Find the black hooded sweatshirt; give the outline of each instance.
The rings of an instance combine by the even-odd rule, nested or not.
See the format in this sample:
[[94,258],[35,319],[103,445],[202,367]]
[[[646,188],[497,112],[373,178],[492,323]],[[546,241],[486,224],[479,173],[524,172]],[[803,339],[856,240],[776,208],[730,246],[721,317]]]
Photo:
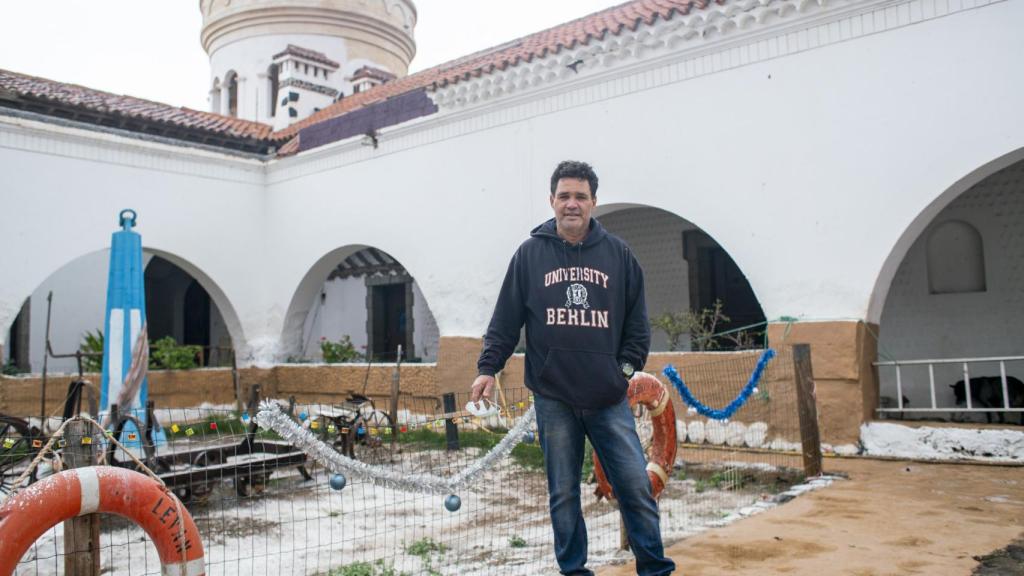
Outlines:
[[637,371],[643,368],[649,350],[650,334],[646,310],[642,270],[626,243],[606,230],[592,217],[588,234],[581,243],[574,245],[557,236],[555,219],[551,219],[535,228],[514,255],[509,265],[484,341],[484,347],[478,362],[478,374],[493,375],[502,369],[518,341],[521,327],[526,326],[526,352],[525,383],[534,393],[584,409],[602,408],[618,403],[625,395],[628,386],[619,366],[624,362],[632,364]]

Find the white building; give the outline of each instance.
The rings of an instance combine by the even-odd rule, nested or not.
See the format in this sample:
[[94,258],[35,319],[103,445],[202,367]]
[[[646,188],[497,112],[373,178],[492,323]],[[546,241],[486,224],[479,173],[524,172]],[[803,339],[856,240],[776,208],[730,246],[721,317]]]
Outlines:
[[[792,335],[813,345],[822,419],[848,437],[879,408],[879,396],[896,398],[894,375],[870,368],[873,361],[1021,355],[1024,351],[1024,112],[1020,55],[1024,53],[1024,0],[870,0],[828,3],[803,0],[729,0],[700,7],[687,2],[638,0],[406,77],[416,13],[410,1],[315,2],[319,5],[362,6],[387,25],[379,54],[333,42],[329,32],[267,27],[250,14],[274,4],[275,19],[306,2],[256,2],[204,3],[204,43],[211,56],[211,107],[239,118],[156,107],[140,112],[120,97],[0,71],[0,161],[6,177],[1,192],[0,335],[5,357],[27,353],[38,370],[46,292],[52,285],[62,307],[102,310],[93,294],[102,280],[80,272],[98,265],[120,208],[136,208],[145,249],[194,278],[211,302],[210,335],[216,323],[245,364],[270,363],[309,354],[317,337],[348,335],[371,348],[380,298],[404,303],[405,324],[389,332],[424,360],[472,352],[486,326],[509,257],[533,226],[549,217],[546,180],[558,160],[573,158],[592,162],[601,178],[598,216],[633,245],[647,270],[651,313],[705,306],[721,297],[737,322],[768,319],[770,336]],[[328,61],[313,77],[344,96],[332,104],[295,107],[297,122],[281,125],[267,72],[274,63],[315,64],[314,51]],[[100,325],[55,308],[56,348],[74,349],[82,330]],[[904,376],[901,388],[913,408],[926,406],[932,394],[927,378]],[[366,65],[398,77],[357,94],[351,80]],[[954,373],[936,372],[937,406],[952,406]],[[359,309],[331,307],[334,301],[354,302],[362,289],[366,300]],[[972,375],[998,375],[998,364],[972,367]],[[1009,374],[1024,379],[1024,362],[1004,363]],[[231,71],[239,77],[233,97],[223,96]],[[371,248],[392,263],[366,259]],[[237,15],[237,29],[219,25]]]

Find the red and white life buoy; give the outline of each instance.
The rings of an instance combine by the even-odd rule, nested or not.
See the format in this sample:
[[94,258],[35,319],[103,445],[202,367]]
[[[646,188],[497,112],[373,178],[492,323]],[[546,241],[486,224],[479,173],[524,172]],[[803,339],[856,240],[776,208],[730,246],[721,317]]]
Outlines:
[[[667,389],[654,375],[638,371],[630,380],[627,394],[631,407],[641,404],[646,407],[653,426],[652,442],[649,454],[649,459],[646,469],[651,483],[653,496],[657,498],[668,482],[668,472],[674,467],[677,451],[677,437],[674,407]],[[595,493],[599,498],[613,498],[613,492],[595,451],[594,456],[594,470],[597,481]]]
[[18,562],[36,540],[50,528],[73,517],[94,513],[116,514],[132,520],[146,532],[156,548],[162,565],[162,574],[166,576],[203,576],[205,572],[204,552],[198,531],[189,513],[171,492],[154,479],[135,471],[109,466],[96,466],[66,470],[36,483],[9,498],[0,509],[0,575],[12,575]]

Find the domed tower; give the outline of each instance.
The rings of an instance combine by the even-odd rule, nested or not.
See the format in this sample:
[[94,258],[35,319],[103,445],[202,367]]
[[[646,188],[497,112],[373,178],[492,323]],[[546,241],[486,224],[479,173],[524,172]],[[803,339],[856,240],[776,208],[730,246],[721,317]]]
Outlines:
[[343,97],[406,74],[415,52],[414,31],[417,15],[413,0],[200,0],[203,22],[201,41],[210,58],[211,70],[210,111],[271,124],[279,129],[305,117]]

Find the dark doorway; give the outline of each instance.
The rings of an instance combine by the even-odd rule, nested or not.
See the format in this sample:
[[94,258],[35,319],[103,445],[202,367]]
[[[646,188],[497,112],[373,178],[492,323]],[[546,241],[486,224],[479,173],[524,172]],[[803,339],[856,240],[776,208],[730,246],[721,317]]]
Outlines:
[[401,344],[403,351],[403,358],[407,356],[409,347],[407,337],[408,312],[406,304],[406,291],[407,283],[370,286],[372,300],[371,339],[372,344],[371,353],[373,360],[389,362],[397,360],[397,347]]
[[30,299],[27,299],[15,319],[10,329],[7,340],[9,351],[10,362],[19,373],[31,372],[29,352],[30,318]]
[[170,335],[180,345],[198,345],[203,347],[202,359],[204,366],[209,364],[211,339],[211,318],[216,313],[208,293],[195,278],[173,263],[155,255],[146,266],[145,275],[147,329],[151,343]]
[[[714,307],[716,301],[721,301],[723,305],[722,313],[730,319],[716,326],[716,332],[723,332],[765,322],[766,318],[746,277],[726,251],[704,232],[698,230],[684,231],[684,251],[689,267],[690,301],[692,310],[696,312]],[[755,346],[763,346],[765,326],[757,326],[751,329],[758,332],[757,337],[748,344]],[[735,346],[723,340],[720,345],[726,349]]]
[[204,364],[209,355],[206,353],[210,344],[210,298],[205,289],[194,279],[185,294],[183,326],[183,345],[198,345],[204,348]]

